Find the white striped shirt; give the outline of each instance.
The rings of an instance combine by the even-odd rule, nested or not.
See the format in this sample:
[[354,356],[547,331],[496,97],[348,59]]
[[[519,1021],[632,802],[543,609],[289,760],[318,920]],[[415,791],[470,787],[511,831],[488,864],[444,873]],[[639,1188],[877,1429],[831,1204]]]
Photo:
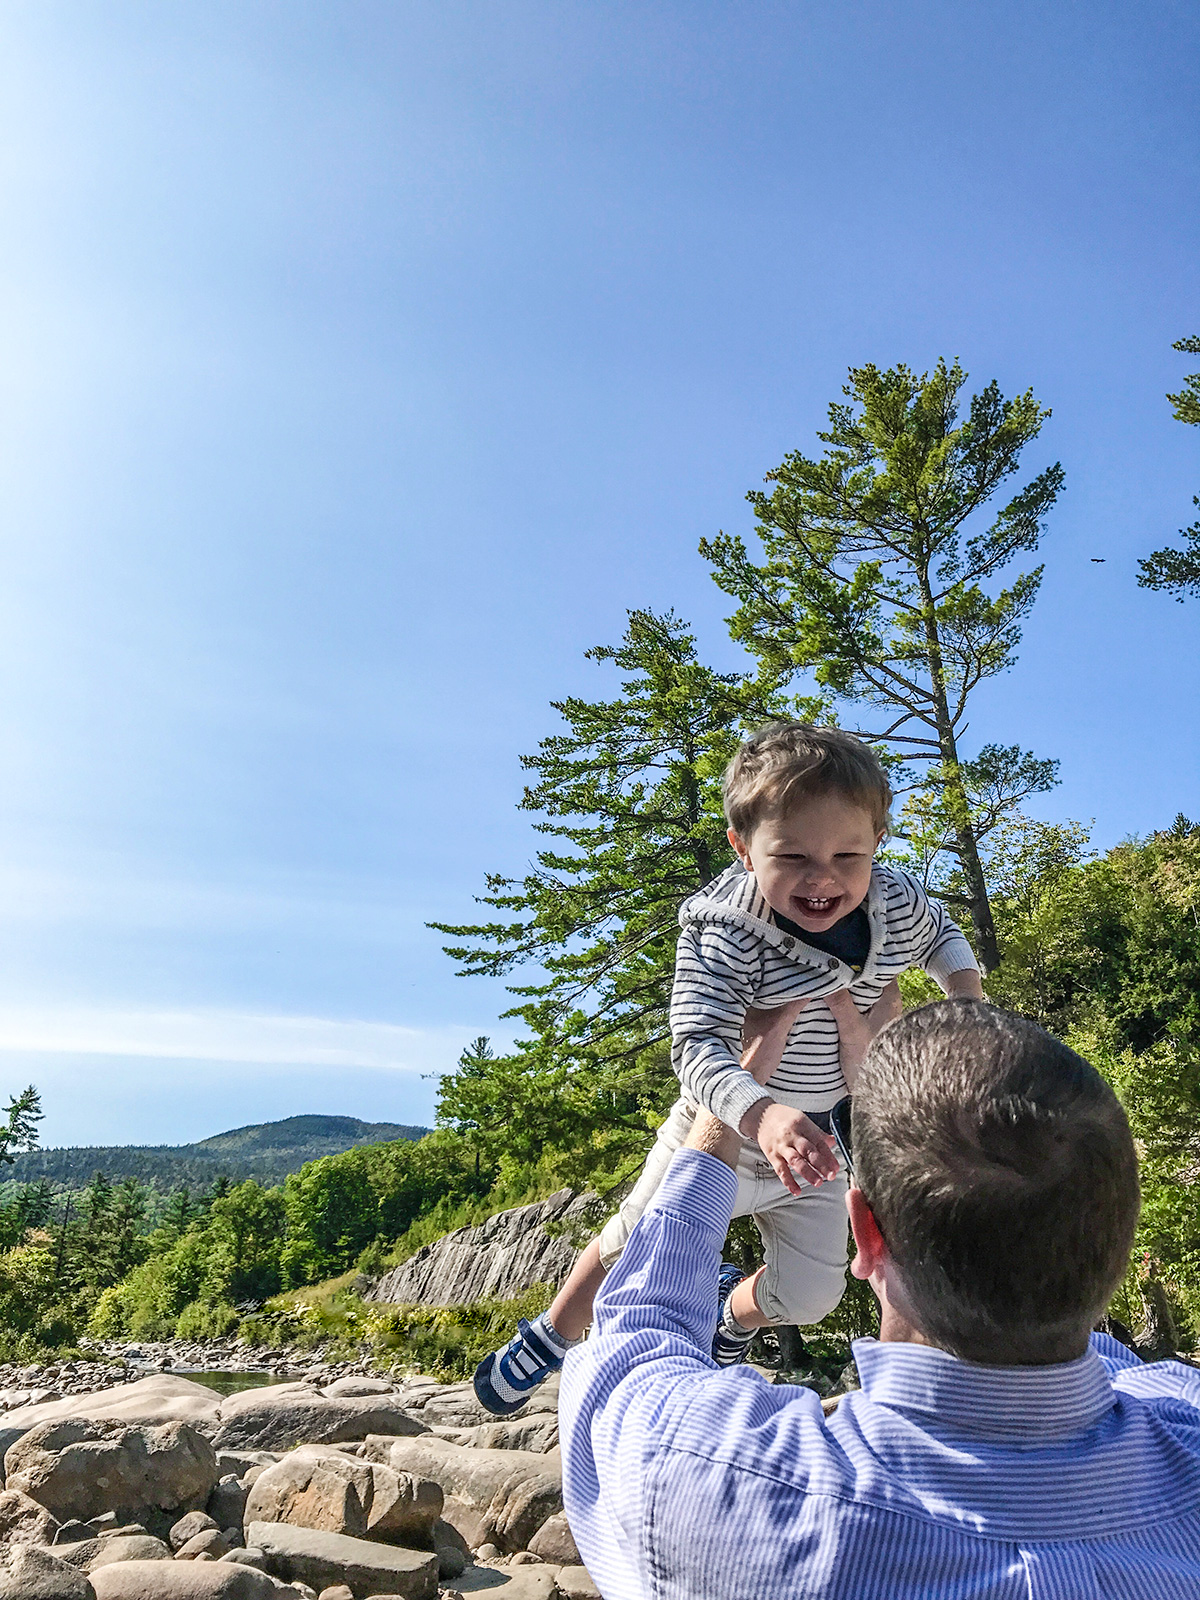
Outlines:
[[[845,1093],[836,1020],[819,998],[848,987],[860,1011],[869,1010],[895,976],[919,966],[944,987],[951,972],[978,968],[969,943],[943,906],[931,900],[909,873],[875,863],[865,906],[870,927],[870,951],[861,973],[776,926],[755,879],[737,863],[683,904],[671,1004],[672,1062],[687,1100],[708,1109],[734,1129],[748,1110],[766,1095],[804,1111],[829,1110]],[[790,1032],[780,1066],[765,1088],[740,1066],[743,1022],[747,1008],[771,1009],[801,997],[811,1000]]]
[[862,1384],[826,1419],[814,1391],[770,1383],[747,1365],[717,1370],[710,1356],[719,1261],[738,1186],[733,1172],[711,1156],[683,1148],[596,1297],[593,1335],[567,1355],[560,1400],[565,1509],[581,1555],[606,1600],[1200,1600],[1200,1372],[1173,1361],[1144,1366],[1129,1350],[1100,1334],[1078,1360],[1044,1367],[984,1368],[916,1344],[854,1342]]

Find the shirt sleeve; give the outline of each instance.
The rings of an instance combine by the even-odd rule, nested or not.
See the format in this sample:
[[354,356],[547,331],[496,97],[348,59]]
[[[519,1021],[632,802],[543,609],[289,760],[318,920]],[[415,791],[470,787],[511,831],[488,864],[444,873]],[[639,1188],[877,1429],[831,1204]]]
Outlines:
[[653,1463],[681,1410],[690,1411],[702,1385],[725,1379],[710,1359],[720,1253],[736,1195],[736,1175],[720,1161],[699,1151],[678,1150],[658,1191],[596,1297],[591,1337],[568,1354],[563,1373],[560,1403],[564,1504],[581,1555],[602,1593],[616,1597],[649,1595],[653,1588],[644,1569],[649,1542],[647,1486]]
[[917,900],[917,918],[914,930],[915,945],[914,960],[945,990],[949,975],[962,970],[979,970],[976,958],[967,939],[944,905],[930,898],[922,887],[909,874],[904,874]]
[[736,1131],[746,1111],[764,1098],[774,1098],[740,1064],[744,1018],[753,997],[752,968],[722,930],[709,927],[686,927],[679,938],[671,1003],[672,1062],[685,1096]]

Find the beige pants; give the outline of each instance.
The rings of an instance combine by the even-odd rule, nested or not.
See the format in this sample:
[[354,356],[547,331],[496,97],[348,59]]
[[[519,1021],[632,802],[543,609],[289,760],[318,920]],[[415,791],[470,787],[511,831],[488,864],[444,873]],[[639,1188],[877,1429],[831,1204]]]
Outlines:
[[[774,1322],[807,1326],[818,1322],[837,1306],[844,1289],[848,1233],[845,1174],[816,1187],[805,1185],[799,1197],[788,1192],[755,1142],[744,1140],[736,1171],[737,1189],[733,1217],[752,1215],[763,1239],[766,1269],[755,1290],[759,1309]],[[662,1126],[633,1191],[599,1234],[600,1258],[606,1270],[620,1257],[633,1227],[659,1187],[674,1153],[688,1137],[695,1114],[694,1106],[682,1098],[675,1103]]]

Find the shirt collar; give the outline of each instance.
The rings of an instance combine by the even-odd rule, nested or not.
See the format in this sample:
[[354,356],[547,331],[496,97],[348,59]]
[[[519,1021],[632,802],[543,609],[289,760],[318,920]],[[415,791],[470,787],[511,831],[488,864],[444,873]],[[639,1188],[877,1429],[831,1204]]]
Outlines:
[[945,1426],[970,1437],[996,1442],[1049,1443],[1079,1434],[1094,1426],[1117,1403],[1111,1381],[1097,1353],[1091,1346],[1075,1361],[1047,1366],[1001,1367],[974,1365],[937,1348],[907,1343],[881,1343],[873,1339],[854,1340],[853,1350],[864,1392],[871,1402]]

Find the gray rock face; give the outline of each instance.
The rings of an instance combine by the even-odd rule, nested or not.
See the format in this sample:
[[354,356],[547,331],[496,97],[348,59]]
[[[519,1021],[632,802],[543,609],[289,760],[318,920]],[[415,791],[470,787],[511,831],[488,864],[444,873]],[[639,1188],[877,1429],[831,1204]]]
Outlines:
[[[381,1278],[367,1297],[377,1301],[434,1305],[460,1304],[484,1298],[511,1298],[540,1282],[557,1288],[568,1274],[578,1252],[573,1239],[577,1228],[588,1232],[587,1218],[594,1197],[563,1189],[542,1202],[499,1213],[477,1227],[457,1230],[426,1246]],[[545,1232],[546,1223],[563,1226],[565,1233],[551,1236]]]
[[370,1433],[401,1435],[420,1433],[423,1426],[402,1407],[399,1398],[388,1395],[330,1398],[305,1383],[291,1383],[248,1390],[227,1398],[221,1406],[221,1423],[215,1442],[218,1451],[285,1451],[300,1443],[337,1443],[364,1439]]
[[209,1440],[186,1423],[174,1422],[150,1428],[126,1428],[119,1422],[91,1422],[80,1418],[39,1424],[10,1447],[5,1458],[8,1485],[34,1499],[61,1521],[70,1517],[86,1519],[110,1511],[127,1521],[143,1521],[147,1511],[184,1511],[203,1508],[217,1479],[216,1458]]
[[[524,1551],[545,1522],[563,1509],[560,1461],[556,1453],[541,1455],[509,1450],[486,1450],[455,1445],[429,1434],[417,1439],[368,1438],[364,1447],[365,1459],[384,1461],[396,1471],[427,1477],[440,1484],[447,1500],[442,1513],[474,1547],[488,1539],[505,1552]],[[451,1501],[470,1508],[477,1516],[469,1521],[457,1515]]]
[[284,1523],[254,1523],[246,1530],[250,1544],[264,1549],[268,1571],[287,1582],[302,1580],[318,1591],[345,1583],[357,1600],[379,1595],[399,1596],[404,1600],[434,1600],[438,1587],[438,1556],[327,1532],[320,1532]]

